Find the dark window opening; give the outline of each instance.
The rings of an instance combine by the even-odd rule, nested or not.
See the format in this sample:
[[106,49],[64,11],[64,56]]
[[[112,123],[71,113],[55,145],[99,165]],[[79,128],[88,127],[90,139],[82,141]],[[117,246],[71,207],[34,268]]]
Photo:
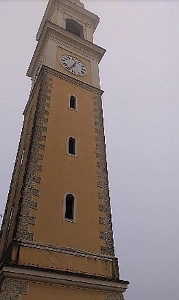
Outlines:
[[75,144],[76,144],[75,138],[71,137],[70,136],[68,143],[68,153],[74,155],[76,154],[76,148],[75,150],[76,146]]
[[72,194],[68,194],[67,196],[66,194],[65,205],[66,203],[65,208],[65,219],[74,220],[74,196]]
[[14,210],[14,204],[11,208],[9,216],[8,225],[8,230],[9,230],[11,223],[12,218]]
[[72,33],[80,37],[84,38],[83,32],[83,28],[77,21],[70,19],[66,19],[66,30],[67,30]]
[[20,161],[20,165],[22,165],[24,157],[25,149],[23,149]]
[[72,95],[71,97],[70,95],[70,108],[72,109],[76,109],[76,97]]

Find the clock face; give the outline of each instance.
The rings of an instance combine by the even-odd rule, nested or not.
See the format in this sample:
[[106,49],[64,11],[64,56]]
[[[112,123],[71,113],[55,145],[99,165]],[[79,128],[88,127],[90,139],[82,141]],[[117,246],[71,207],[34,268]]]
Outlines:
[[76,75],[83,76],[85,76],[87,73],[87,69],[85,65],[78,59],[75,57],[68,55],[64,55],[60,56],[60,62],[65,69],[72,73]]

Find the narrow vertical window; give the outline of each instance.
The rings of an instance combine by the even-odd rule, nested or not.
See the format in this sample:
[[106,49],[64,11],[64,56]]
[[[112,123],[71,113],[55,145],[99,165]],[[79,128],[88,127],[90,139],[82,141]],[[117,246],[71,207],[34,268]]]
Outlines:
[[67,194],[65,198],[64,216],[65,219],[73,221],[74,219],[74,202],[75,200],[73,195],[71,194]]
[[75,155],[76,155],[76,142],[75,138],[71,137],[69,137],[68,140],[68,154]]
[[9,216],[8,225],[8,230],[9,230],[11,223],[12,218],[14,210],[14,204],[11,208]]
[[24,157],[25,149],[23,149],[20,161],[20,165],[22,165]]
[[77,108],[77,100],[75,96],[71,95],[69,101],[69,108],[72,109],[76,110]]

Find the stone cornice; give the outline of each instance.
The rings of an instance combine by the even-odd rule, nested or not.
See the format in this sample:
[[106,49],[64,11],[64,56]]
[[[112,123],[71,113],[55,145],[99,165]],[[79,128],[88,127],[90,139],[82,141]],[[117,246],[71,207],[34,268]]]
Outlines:
[[81,38],[67,31],[51,22],[47,21],[43,29],[43,32],[34,52],[29,68],[27,72],[27,76],[32,77],[32,76],[34,69],[38,63],[41,55],[42,54],[46,44],[49,40],[50,39],[54,39],[56,40],[58,46],[58,44],[65,48],[70,48],[71,44],[73,47],[74,51],[79,52],[80,52],[82,56],[86,56],[95,59],[96,59],[99,63],[102,58],[106,50],[102,48],[95,44]]
[[9,266],[3,266],[0,273],[0,278],[9,278],[23,280],[32,281],[41,283],[45,283],[58,285],[62,285],[80,288],[97,290],[123,293],[125,292],[129,283],[128,281],[118,280],[119,281],[105,280],[91,277],[76,276],[70,273],[66,274],[52,270],[46,269],[36,268],[32,268],[24,266],[17,267]]
[[48,73],[56,76],[71,83],[81,87],[98,94],[98,95],[102,95],[104,92],[104,91],[97,88],[93,86],[78,79],[72,77],[66,74],[51,68],[47,66],[43,66],[44,71],[48,72]]
[[77,249],[58,246],[45,244],[44,243],[32,241],[33,242],[25,242],[27,243],[21,242],[20,245],[21,247],[25,247],[39,249],[44,250],[61,253],[71,254],[85,257],[92,258],[100,260],[112,261],[116,261],[118,260],[117,258],[113,256],[109,256],[98,253],[91,252],[83,250],[79,250]]
[[41,23],[38,31],[36,36],[37,42],[39,39],[46,21],[49,20],[54,10],[56,5],[61,9],[65,11],[73,12],[76,16],[81,18],[81,19],[85,20],[85,22],[90,24],[92,27],[94,32],[99,22],[99,17],[96,15],[87,10],[81,6],[74,3],[68,0],[49,0],[48,4]]
[[24,112],[24,116],[30,103],[36,89],[36,86],[39,82],[41,77],[44,73],[45,72],[47,73],[58,77],[73,84],[81,87],[95,93],[100,96],[102,96],[104,92],[104,91],[93,86],[75,78],[68,75],[57,70],[56,70],[44,65],[42,65],[39,75],[31,91],[28,102],[27,103]]

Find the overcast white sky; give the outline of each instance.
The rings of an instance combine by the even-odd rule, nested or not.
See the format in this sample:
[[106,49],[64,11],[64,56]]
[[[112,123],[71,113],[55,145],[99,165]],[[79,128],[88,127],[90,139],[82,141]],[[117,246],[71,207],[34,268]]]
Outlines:
[[[153,299],[162,300],[178,300],[179,290],[178,280],[179,262],[179,137],[179,83],[179,1],[165,0],[161,1],[155,0],[120,0],[116,1],[100,0],[84,0],[86,8],[101,16],[101,22],[95,34],[95,42],[108,50],[101,64],[100,68],[102,88],[106,91],[103,98],[104,104],[105,128],[106,136],[108,164],[116,250],[121,271],[121,279],[131,281],[125,300],[149,300]],[[1,143],[0,154],[0,212],[3,212],[9,186],[22,124],[22,113],[28,98],[30,87],[30,81],[25,75],[33,52],[35,48],[35,36],[48,0],[0,0],[0,35],[1,39],[0,56],[0,82],[1,98],[0,139]]]

